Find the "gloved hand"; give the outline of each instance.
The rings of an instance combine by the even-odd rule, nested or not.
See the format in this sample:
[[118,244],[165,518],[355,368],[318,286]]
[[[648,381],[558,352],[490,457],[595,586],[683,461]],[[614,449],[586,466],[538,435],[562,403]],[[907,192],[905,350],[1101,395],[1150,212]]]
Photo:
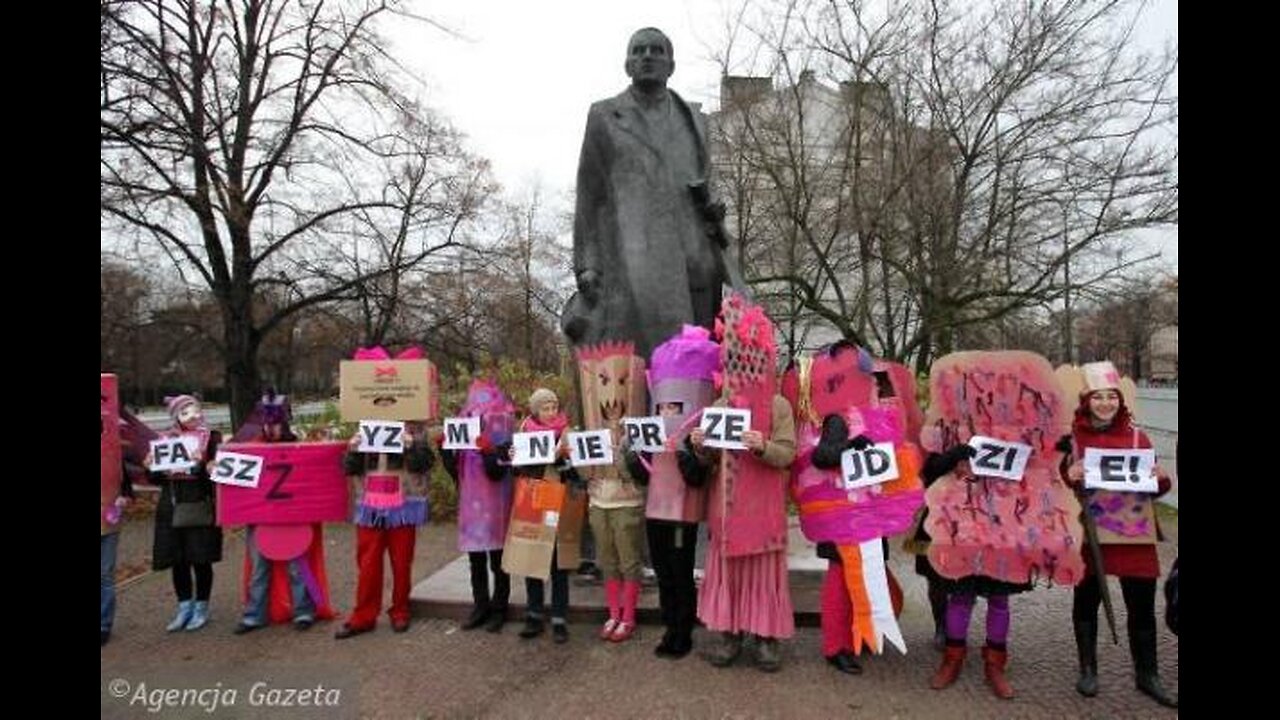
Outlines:
[[648,485],[650,478],[650,471],[643,463],[639,454],[632,450],[628,449],[624,451],[624,460],[628,472],[635,483],[639,485]]
[[441,459],[441,464],[456,485],[459,481],[459,474],[458,455],[456,450],[446,449],[439,447],[438,449]]
[[976,450],[966,444],[959,444],[942,453],[931,453],[926,460],[921,472],[927,487],[938,478],[952,471],[961,461],[969,459],[976,455]]
[[695,488],[703,487],[707,482],[709,470],[701,464],[697,457],[689,448],[686,440],[686,444],[676,451],[677,464],[684,482],[689,486]]
[[860,451],[864,450],[873,445],[874,443],[871,439],[864,434],[861,434],[848,441],[847,447]]
[[848,425],[841,415],[833,413],[826,416],[823,421],[822,429],[819,441],[811,457],[811,462],[815,467],[823,469],[831,469],[838,468],[840,464],[840,456],[848,445]]
[[566,459],[561,459],[556,465],[561,478],[569,487],[585,491],[587,484],[586,480],[580,474],[577,469],[570,464]]

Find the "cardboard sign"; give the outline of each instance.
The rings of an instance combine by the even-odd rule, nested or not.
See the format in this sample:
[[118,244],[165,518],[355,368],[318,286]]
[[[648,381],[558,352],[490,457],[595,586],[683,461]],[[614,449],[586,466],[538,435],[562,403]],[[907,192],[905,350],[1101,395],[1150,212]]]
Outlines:
[[360,441],[358,448],[359,452],[369,453],[404,454],[404,439],[405,422],[400,421],[361,420],[359,424],[359,430],[358,434]]
[[245,524],[280,524],[324,522],[346,522],[350,520],[347,480],[343,472],[342,459],[348,447],[346,442],[324,442],[320,443],[230,443],[222,447],[226,452],[254,456],[261,458],[262,468],[256,488],[224,484],[217,485],[217,523],[222,526]]
[[895,449],[893,443],[887,442],[872,445],[863,450],[849,448],[841,455],[842,481],[845,488],[850,489],[865,487],[890,481],[899,478]]
[[263,459],[259,456],[226,451],[220,448],[215,457],[213,470],[210,476],[213,482],[249,488],[257,488],[263,469]]
[[515,466],[536,465],[546,464],[554,462],[556,447],[555,432],[550,430],[545,431],[523,432],[514,433],[512,438],[514,453],[511,464]]
[[480,435],[480,417],[461,417],[445,418],[444,423],[444,441],[441,448],[448,450],[478,449],[477,441]]
[[1086,489],[1119,492],[1131,492],[1154,493],[1158,492],[1158,481],[1153,471],[1155,460],[1154,449],[1103,449],[1090,447],[1085,449],[1082,464],[1084,471],[1084,484]]
[[550,576],[552,557],[556,548],[556,527],[565,497],[565,484],[552,481],[538,481],[520,476],[516,482],[511,518],[505,543],[502,562],[503,570],[511,574],[548,580]]
[[704,443],[707,447],[742,450],[747,448],[741,437],[744,431],[751,429],[751,413],[750,409],[722,407],[708,407],[703,410],[700,427],[705,434]]
[[120,521],[120,510],[114,504],[119,495],[122,482],[122,451],[119,421],[119,410],[117,377],[113,374],[101,373],[101,465],[100,498],[101,505],[100,532],[105,535],[109,529]]
[[974,475],[1021,481],[1032,452],[1031,446],[1020,443],[1003,441],[980,435],[973,435],[967,444],[977,452],[969,462]]
[[566,487],[564,501],[559,512],[556,537],[556,553],[558,568],[564,570],[571,570],[580,566],[583,528],[586,522],[589,497],[585,489]]
[[416,360],[391,360],[361,361],[345,360],[340,362],[340,411],[343,421],[377,420],[429,420],[434,414],[433,378],[437,377],[434,365],[427,359]]
[[567,433],[567,439],[570,450],[570,462],[575,467],[602,465],[612,465],[614,461],[610,430],[605,429],[589,431]]
[[174,471],[183,471],[188,470],[196,464],[195,458],[194,438],[179,436],[152,440],[150,444],[150,452],[152,461],[149,469],[155,472]]
[[664,452],[667,438],[663,419],[659,416],[637,418],[622,418],[629,447],[634,451],[641,451],[655,453]]

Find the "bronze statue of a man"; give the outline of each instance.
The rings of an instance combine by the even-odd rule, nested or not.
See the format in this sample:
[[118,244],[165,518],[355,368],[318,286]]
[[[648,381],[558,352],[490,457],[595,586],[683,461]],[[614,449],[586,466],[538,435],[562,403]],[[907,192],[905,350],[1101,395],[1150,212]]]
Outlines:
[[683,323],[711,327],[720,302],[723,267],[720,252],[707,233],[714,223],[707,206],[708,156],[700,114],[666,86],[675,66],[671,42],[660,30],[645,27],[631,36],[624,67],[633,84],[617,96],[594,103],[589,111],[578,171],[574,231],[574,267],[578,291],[566,309],[561,323],[574,345],[610,340],[634,341],[637,355],[648,357],[654,347],[680,331]]

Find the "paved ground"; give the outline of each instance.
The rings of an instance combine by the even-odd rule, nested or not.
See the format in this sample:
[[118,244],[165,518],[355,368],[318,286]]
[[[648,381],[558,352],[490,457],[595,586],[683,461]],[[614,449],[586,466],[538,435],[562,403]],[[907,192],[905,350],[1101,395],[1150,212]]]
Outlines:
[[[821,661],[819,630],[803,627],[784,648],[784,668],[769,676],[746,664],[718,670],[693,655],[674,663],[651,655],[661,630],[645,625],[631,642],[613,646],[593,638],[594,625],[571,624],[572,641],[559,647],[546,638],[520,641],[511,623],[501,635],[460,631],[455,620],[419,618],[406,634],[392,634],[384,617],[375,633],[339,642],[331,638],[337,623],[322,623],[304,634],[282,626],[240,637],[231,635],[240,606],[236,597],[243,547],[242,535],[235,531],[225,540],[225,560],[216,566],[212,624],[199,632],[166,634],[163,629],[175,608],[168,573],[145,573],[128,580],[121,589],[114,638],[102,651],[102,717],[252,717],[250,703],[286,699],[286,695],[265,695],[252,683],[265,680],[272,687],[327,685],[343,688],[340,707],[270,713],[273,717],[462,718],[480,717],[689,718],[1146,718],[1177,717],[1134,690],[1118,587],[1114,584],[1121,645],[1100,642],[1101,694],[1088,700],[1073,692],[1076,660],[1071,630],[1069,588],[1041,589],[1015,598],[1009,677],[1019,696],[1010,702],[995,699],[984,685],[975,647],[959,683],[944,691],[929,690],[928,681],[940,656],[928,646],[931,630],[923,582],[910,571],[906,555],[896,551],[892,560],[908,594],[901,622],[910,652],[865,659],[862,677],[843,676]],[[355,594],[354,535],[348,525],[326,527],[329,578],[337,607],[348,610]],[[414,571],[417,582],[456,558],[454,525],[436,525],[420,531]],[[121,569],[149,567],[151,525],[145,514],[126,523],[120,547]],[[1173,693],[1178,687],[1178,641],[1161,626],[1160,675]],[[204,705],[173,710],[183,697],[171,694],[168,709],[149,713],[147,704],[163,701],[162,688],[193,688],[213,691],[203,696],[187,695],[187,703]],[[1167,523],[1171,542],[1160,546],[1165,568],[1176,554],[1176,522]],[[981,604],[969,640],[981,644]],[[694,642],[704,648],[711,638],[700,629]],[[215,692],[222,703],[209,712]]]

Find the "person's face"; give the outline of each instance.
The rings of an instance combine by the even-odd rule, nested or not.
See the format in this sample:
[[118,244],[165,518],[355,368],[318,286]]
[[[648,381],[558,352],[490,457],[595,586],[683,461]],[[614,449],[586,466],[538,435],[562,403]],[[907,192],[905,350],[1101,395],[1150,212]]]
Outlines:
[[278,422],[264,425],[263,429],[265,438],[270,441],[275,442],[279,441],[282,437],[283,431],[283,424]]
[[1120,397],[1118,392],[1114,390],[1102,390],[1091,393],[1088,400],[1090,413],[1097,420],[1101,422],[1109,422],[1115,418],[1120,406]]
[[673,72],[675,65],[668,39],[662,34],[652,30],[643,30],[633,35],[629,43],[625,69],[627,74],[635,84],[664,85]]
[[659,415],[662,417],[678,417],[682,411],[682,403],[678,402],[664,402],[658,404],[657,410]]
[[544,402],[538,410],[537,417],[541,423],[546,424],[556,417],[559,411],[559,405],[558,400],[549,400]]
[[187,428],[197,421],[201,413],[201,409],[198,403],[189,403],[181,408],[178,413],[178,420],[180,425]]

